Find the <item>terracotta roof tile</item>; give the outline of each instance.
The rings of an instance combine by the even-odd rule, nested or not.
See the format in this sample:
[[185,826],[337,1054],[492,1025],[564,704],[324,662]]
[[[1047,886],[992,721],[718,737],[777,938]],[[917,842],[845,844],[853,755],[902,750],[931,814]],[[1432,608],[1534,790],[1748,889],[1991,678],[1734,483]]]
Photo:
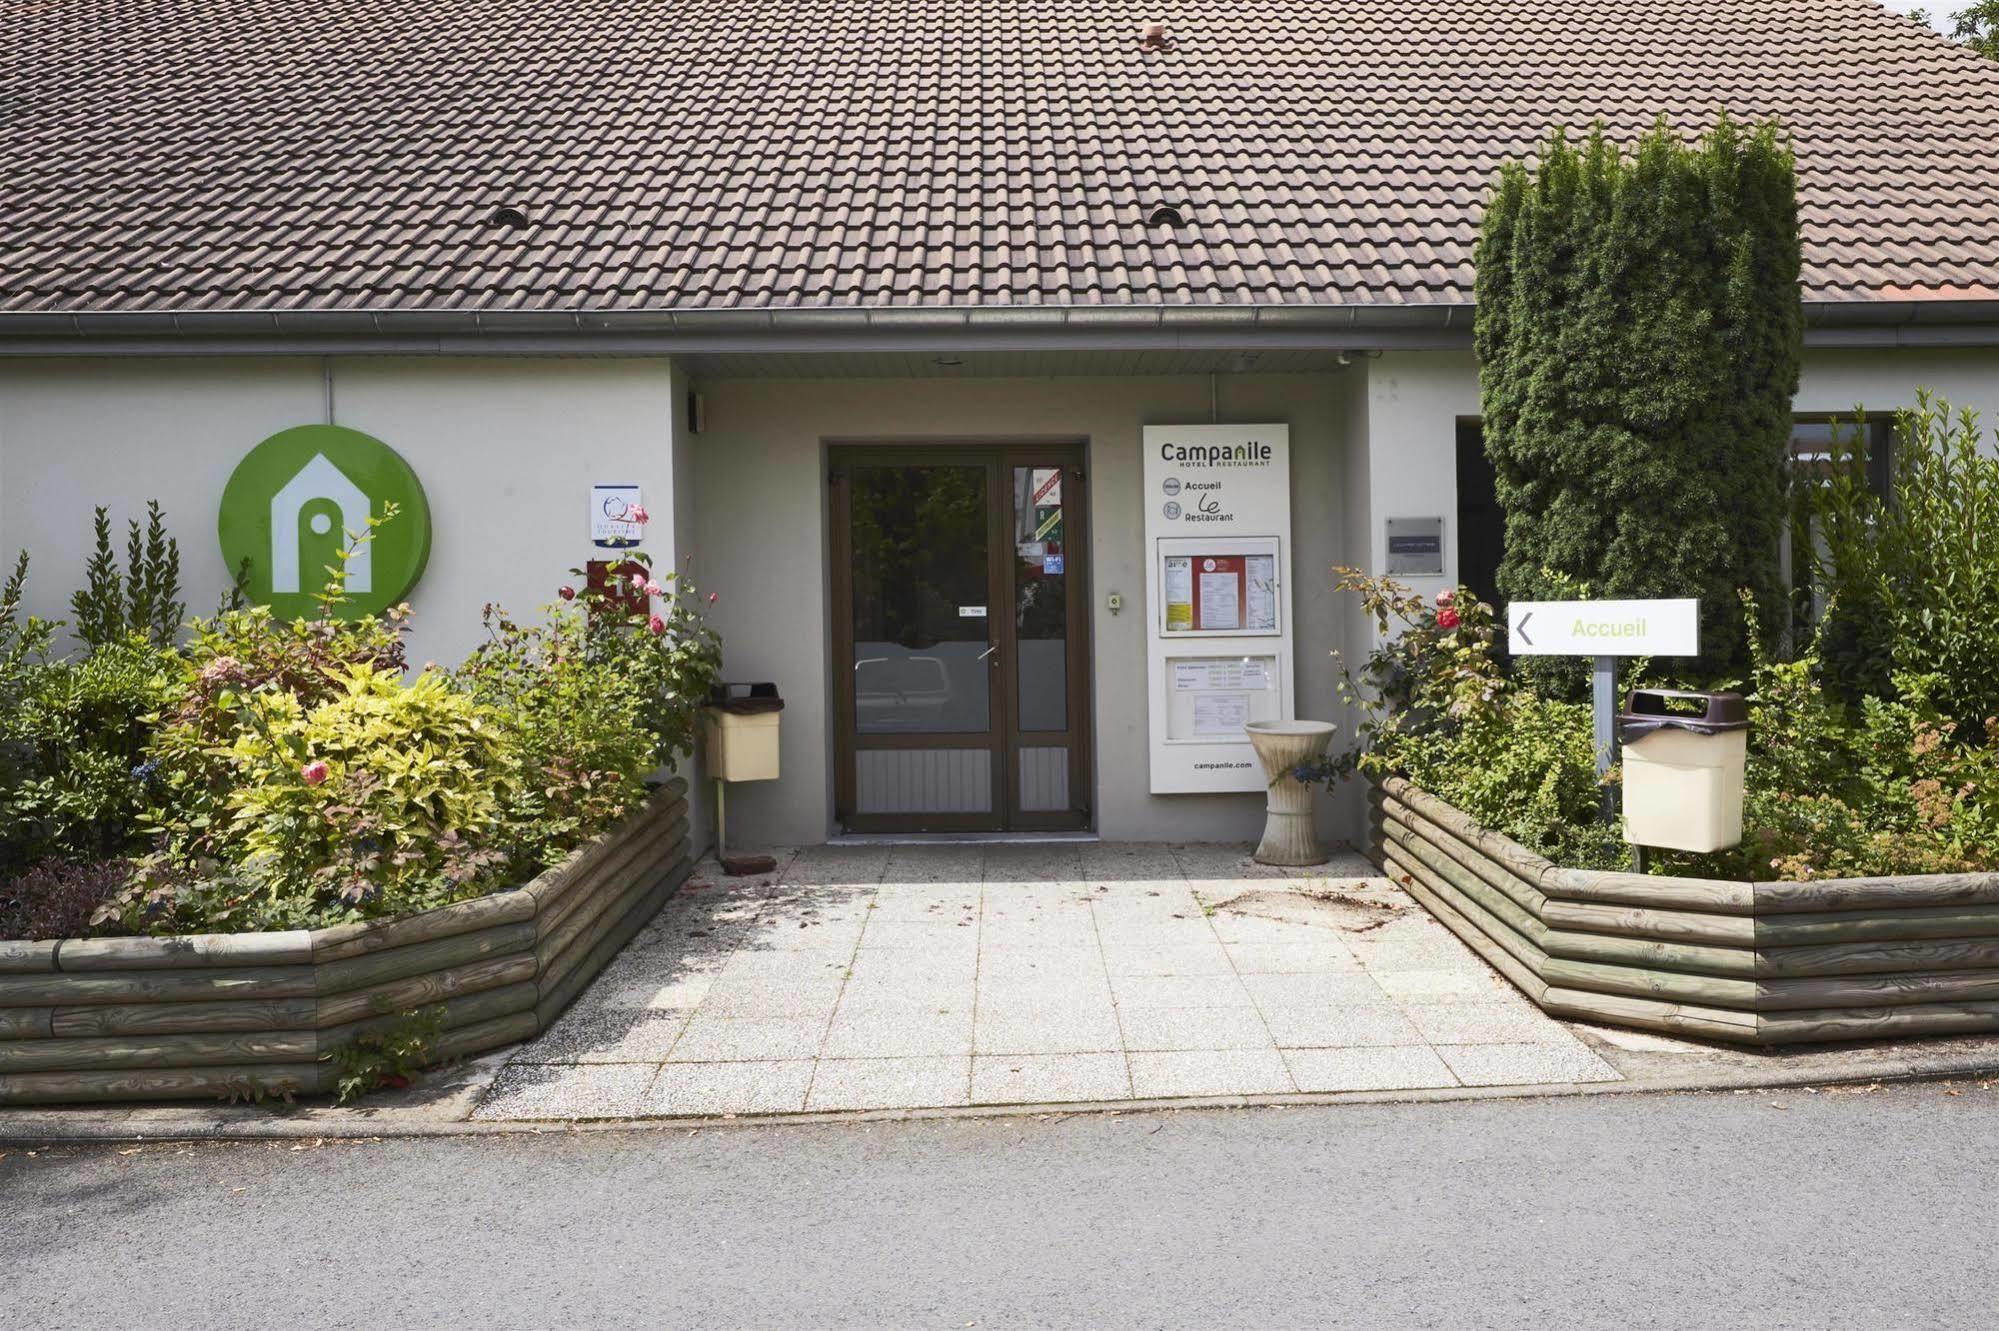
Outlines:
[[[1660,113],[1696,132],[1723,106],[1741,119],[1781,116],[1798,145],[1808,297],[1826,301],[1991,298],[1999,270],[1999,67],[1865,0],[1200,0],[1168,7],[1171,50],[1142,51],[1139,8],[1102,0],[487,0],[414,6],[371,0],[12,0],[0,67],[0,311],[343,309],[617,310],[911,305],[1437,303],[1469,300],[1477,213],[1496,166],[1561,124],[1637,135]],[[1148,227],[1145,216],[1160,201],[1183,209],[1184,227]],[[488,222],[501,203],[525,210],[524,229]]]

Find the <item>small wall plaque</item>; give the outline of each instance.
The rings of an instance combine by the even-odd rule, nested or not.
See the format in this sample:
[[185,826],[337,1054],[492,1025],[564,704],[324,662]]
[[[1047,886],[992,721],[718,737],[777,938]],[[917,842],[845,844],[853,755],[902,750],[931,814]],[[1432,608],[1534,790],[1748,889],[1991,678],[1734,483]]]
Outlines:
[[1387,518],[1387,573],[1391,575],[1412,576],[1440,576],[1445,572],[1443,541],[1444,520],[1440,517]]

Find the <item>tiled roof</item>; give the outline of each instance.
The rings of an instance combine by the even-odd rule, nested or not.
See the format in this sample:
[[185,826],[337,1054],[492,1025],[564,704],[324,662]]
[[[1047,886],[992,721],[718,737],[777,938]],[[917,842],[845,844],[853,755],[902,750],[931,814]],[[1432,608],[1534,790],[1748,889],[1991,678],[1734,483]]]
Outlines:
[[[1431,304],[1469,301],[1479,205],[1500,159],[1525,152],[1553,126],[1601,119],[1626,136],[1662,113],[1696,131],[1722,106],[1743,119],[1778,114],[1795,135],[1802,178],[1807,298],[1829,302],[1999,296],[1999,67],[1865,0],[1194,0],[1161,6],[1171,49],[1142,50],[1145,4],[1070,0],[0,0],[0,312],[299,310],[602,311],[999,305]],[[1160,202],[1184,211],[1182,227],[1146,225]],[[494,225],[498,205],[519,207],[526,226]]]

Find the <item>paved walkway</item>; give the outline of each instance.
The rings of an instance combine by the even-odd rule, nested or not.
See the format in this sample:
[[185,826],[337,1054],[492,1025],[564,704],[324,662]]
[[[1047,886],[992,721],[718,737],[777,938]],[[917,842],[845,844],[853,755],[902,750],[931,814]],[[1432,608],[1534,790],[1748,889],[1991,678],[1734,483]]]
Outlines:
[[472,1113],[482,1121],[733,1115],[1619,1081],[1619,1073],[1562,1025],[1535,1009],[1399,890],[1355,858],[1306,872],[1256,866],[1241,846],[1015,844],[821,847],[781,854],[774,874],[729,880],[708,863],[550,1032],[513,1054]]

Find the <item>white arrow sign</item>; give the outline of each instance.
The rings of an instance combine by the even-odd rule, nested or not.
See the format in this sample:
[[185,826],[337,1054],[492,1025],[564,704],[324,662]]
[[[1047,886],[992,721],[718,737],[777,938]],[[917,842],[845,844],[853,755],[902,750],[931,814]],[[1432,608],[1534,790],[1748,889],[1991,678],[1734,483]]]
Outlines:
[[1512,602],[1506,607],[1510,652],[1515,655],[1600,656],[1699,656],[1699,600],[1687,599],[1526,602]]

